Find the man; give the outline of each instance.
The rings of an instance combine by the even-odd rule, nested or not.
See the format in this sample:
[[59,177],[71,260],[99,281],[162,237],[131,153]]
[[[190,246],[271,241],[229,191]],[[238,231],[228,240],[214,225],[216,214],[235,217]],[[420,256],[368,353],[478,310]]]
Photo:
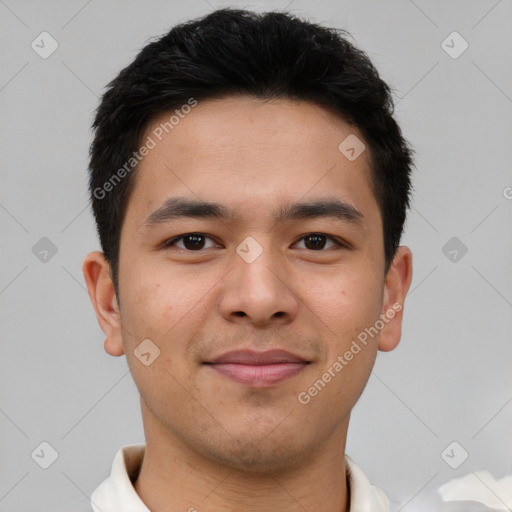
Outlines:
[[105,334],[105,351],[112,356],[125,355],[140,396],[146,444],[123,446],[116,455],[111,474],[90,496],[94,511],[210,512],[231,511],[388,511],[390,506],[383,491],[370,485],[362,471],[344,452],[350,415],[368,380],[378,351],[391,351],[400,341],[404,300],[412,279],[412,251],[399,244],[409,203],[412,152],[393,117],[390,91],[364,53],[354,47],[339,30],[325,28],[284,13],[255,14],[247,11],[223,9],[173,28],[167,35],[149,45],[110,83],[96,114],[90,164],[91,199],[103,252],[91,252],[82,267],[98,321]]

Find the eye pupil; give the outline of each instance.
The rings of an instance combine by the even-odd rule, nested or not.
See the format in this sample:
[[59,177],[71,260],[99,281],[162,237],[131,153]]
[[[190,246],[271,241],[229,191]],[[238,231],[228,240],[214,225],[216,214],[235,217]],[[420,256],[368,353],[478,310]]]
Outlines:
[[[203,248],[204,246],[204,241],[205,237],[201,235],[197,235],[193,234],[195,235],[188,235],[184,237],[183,238],[183,243],[186,248],[190,250],[199,249]],[[187,243],[187,241],[191,241],[191,243]]]
[[[325,237],[322,235],[318,235],[314,234],[316,235],[310,235],[306,237],[305,238],[305,244],[308,249],[322,249],[325,245]],[[312,243],[308,243],[308,241],[312,241]]]

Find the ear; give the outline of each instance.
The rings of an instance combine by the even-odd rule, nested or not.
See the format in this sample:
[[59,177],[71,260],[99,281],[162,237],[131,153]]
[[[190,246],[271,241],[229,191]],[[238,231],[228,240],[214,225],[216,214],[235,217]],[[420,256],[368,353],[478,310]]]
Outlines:
[[412,280],[412,253],[408,247],[404,246],[399,246],[386,277],[384,289],[382,315],[384,315],[384,321],[385,325],[380,334],[378,346],[378,349],[385,352],[395,349],[401,338],[401,333],[404,302]]
[[121,333],[120,313],[114,286],[111,275],[111,269],[102,252],[96,251],[88,254],[85,259],[82,268],[83,273],[86,281],[90,299],[93,305],[100,326],[106,336],[104,347],[106,352],[113,356],[120,356],[124,354],[124,350]]

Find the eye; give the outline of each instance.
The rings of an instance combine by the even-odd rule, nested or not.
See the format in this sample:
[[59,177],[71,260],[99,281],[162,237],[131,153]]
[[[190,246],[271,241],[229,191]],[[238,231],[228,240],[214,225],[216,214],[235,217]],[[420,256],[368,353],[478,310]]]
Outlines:
[[328,235],[321,233],[311,233],[302,237],[299,241],[304,241],[305,248],[315,251],[321,251],[326,248],[326,242],[329,241],[334,245],[331,246],[338,247],[348,247],[336,239]]
[[[181,249],[192,251],[196,251],[201,250],[207,248],[215,247],[216,243],[210,238],[201,233],[188,233],[174,238],[164,242],[162,246],[166,248],[168,247],[175,246]],[[208,247],[205,242],[206,240],[210,240],[215,243]],[[184,242],[182,246],[177,245],[177,242],[182,242],[180,241]]]
[[[218,246],[218,244],[211,238],[202,233],[188,233],[173,238],[166,241],[162,244],[162,248],[174,247],[191,252],[197,252],[206,249]],[[347,248],[347,245],[333,237],[323,233],[309,233],[301,238],[295,245],[303,241],[304,243],[304,248],[318,252],[334,247]],[[207,241],[209,240],[211,244],[208,246]],[[329,241],[331,245],[329,247]]]

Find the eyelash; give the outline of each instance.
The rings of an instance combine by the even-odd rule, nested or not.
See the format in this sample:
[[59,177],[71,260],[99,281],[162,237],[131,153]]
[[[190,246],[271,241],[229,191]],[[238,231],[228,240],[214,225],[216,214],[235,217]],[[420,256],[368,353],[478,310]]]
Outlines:
[[[173,246],[177,242],[181,240],[190,236],[199,236],[213,240],[212,238],[203,233],[197,232],[193,232],[189,233],[183,234],[163,242],[162,248],[168,248]],[[348,249],[349,245],[340,241],[334,237],[320,232],[312,232],[304,235],[295,242],[296,243],[310,236],[316,235],[325,237],[333,242],[337,247]],[[205,249],[191,250],[184,248],[177,248],[183,251],[192,253],[196,252],[198,253],[203,251]],[[311,252],[326,252],[326,249],[320,249],[318,250],[308,250]]]

